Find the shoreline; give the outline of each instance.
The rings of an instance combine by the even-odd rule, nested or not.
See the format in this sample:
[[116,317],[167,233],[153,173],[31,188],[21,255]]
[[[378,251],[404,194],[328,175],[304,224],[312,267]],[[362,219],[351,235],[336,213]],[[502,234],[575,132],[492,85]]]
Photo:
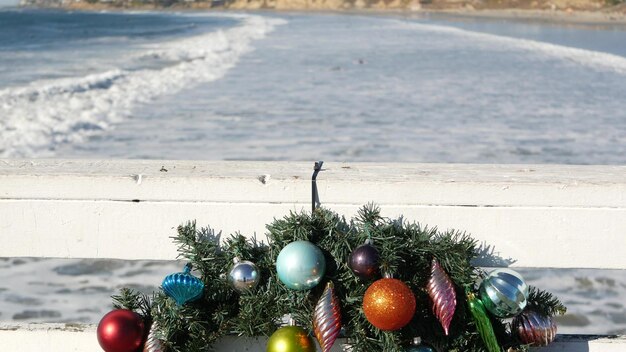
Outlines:
[[209,12],[213,11],[236,12],[294,13],[340,14],[363,15],[419,17],[450,19],[505,20],[567,25],[613,26],[622,27],[626,30],[626,6],[619,6],[620,12],[612,11],[612,8],[602,8],[594,11],[584,10],[561,10],[529,9],[517,8],[477,9],[465,7],[449,8],[431,8],[427,7],[415,8],[383,8],[379,7],[361,8],[282,8],[226,7],[222,6],[212,7],[210,3],[198,3],[175,5],[167,7],[149,5],[121,6],[99,3],[89,3],[80,1],[58,6],[42,6],[24,5],[19,8],[52,8],[73,11],[147,11],[180,12]]
[[[489,9],[473,10],[459,8],[455,9],[423,9],[419,10],[401,9],[343,9],[331,10],[309,9],[278,10],[274,9],[244,10],[247,12],[304,13],[359,15],[388,16],[400,16],[408,18],[416,18],[452,20],[473,20],[506,21],[547,24],[598,27],[615,27],[626,31],[626,14],[596,11],[577,11],[571,12],[559,10],[539,10],[511,8],[507,9]],[[236,11],[231,9],[219,9],[223,11]],[[176,9],[177,12],[185,9]]]
[[576,11],[517,9],[488,9],[468,11],[468,10],[453,10],[442,10],[429,12],[432,14],[443,15],[464,18],[480,19],[499,20],[515,20],[529,22],[534,22],[560,24],[599,25],[613,25],[626,26],[626,15],[621,13],[606,12],[600,11]]

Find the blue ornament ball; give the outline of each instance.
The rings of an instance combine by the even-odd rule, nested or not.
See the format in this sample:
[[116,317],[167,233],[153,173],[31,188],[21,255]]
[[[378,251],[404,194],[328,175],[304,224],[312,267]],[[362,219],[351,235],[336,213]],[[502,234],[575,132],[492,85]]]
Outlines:
[[404,352],[436,352],[436,350],[426,344],[422,344],[422,341],[420,337],[415,337],[413,340],[412,344],[404,349]]
[[316,286],[324,276],[326,267],[325,259],[324,255],[320,249],[312,243],[308,241],[295,241],[284,247],[279,254],[276,263],[276,269],[280,280],[289,288],[295,290],[305,290],[310,289]]
[[191,301],[198,299],[202,296],[204,288],[204,283],[198,278],[190,274],[191,266],[186,264],[184,272],[169,275],[163,280],[162,287],[165,293],[174,299],[179,306]]
[[421,345],[417,346],[410,346],[403,351],[407,352],[436,352],[434,349],[428,346],[424,345]]

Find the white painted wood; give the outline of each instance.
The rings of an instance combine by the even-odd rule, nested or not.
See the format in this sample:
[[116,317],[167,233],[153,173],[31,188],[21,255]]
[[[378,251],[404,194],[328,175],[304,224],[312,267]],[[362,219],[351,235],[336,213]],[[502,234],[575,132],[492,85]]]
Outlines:
[[533,350],[538,352],[542,351],[549,352],[622,352],[626,351],[626,337],[622,336],[616,336],[612,337],[600,336],[568,335],[564,336],[558,335],[556,341],[546,347],[533,349]]
[[[139,202],[31,200],[0,200],[0,237],[6,237],[0,250],[0,256],[19,256],[142,259],[173,259],[177,252],[170,238],[179,224],[191,219],[197,219],[198,224],[211,226],[228,234],[238,231],[264,239],[264,226],[275,217],[300,209],[303,205],[277,204],[191,202]],[[626,258],[622,255],[626,244],[626,209],[611,208],[607,209],[510,207],[400,206],[383,206],[384,214],[395,217],[403,214],[407,219],[416,220],[443,229],[454,228],[468,231],[478,240],[494,247],[501,256],[516,260],[511,266],[524,267],[549,267],[626,268]],[[344,214],[353,215],[360,205],[324,204]],[[603,240],[589,241],[590,234]]]
[[[372,200],[381,205],[390,204],[506,206],[626,207],[626,166],[511,165],[364,163],[337,163],[327,162],[321,175],[320,189],[325,203],[342,204],[363,204]],[[242,162],[119,160],[112,161],[60,160],[45,160],[0,160],[0,197],[7,199],[54,199],[192,201],[284,203],[308,204],[310,200],[310,180],[313,163],[293,162]],[[264,184],[260,179],[268,179]]]
[[[13,352],[47,351],[52,352],[102,352],[97,342],[95,325],[61,324],[0,324],[0,344],[2,351]],[[556,341],[549,346],[535,350],[543,352],[622,352],[626,350],[626,337],[605,337],[593,336],[559,335]],[[227,337],[222,339],[214,346],[216,351],[235,351],[239,352],[252,351],[256,352],[265,350],[266,338],[249,338]],[[346,340],[340,338],[333,347],[332,352],[341,352],[345,346]]]
[[[170,238],[182,222],[196,218],[201,225],[209,224],[227,234],[240,230],[245,234],[263,236],[265,223],[290,211],[309,210],[311,163],[157,161],[0,160],[0,257],[34,256],[39,257],[146,259],[174,259],[176,252]],[[353,164],[328,163],[318,182],[322,204],[349,217],[366,202],[378,203],[386,216],[403,216],[442,229],[454,228],[470,232],[475,238],[493,247],[506,261],[498,263],[488,260],[480,264],[504,264],[509,257],[516,261],[511,266],[568,268],[573,267],[626,269],[626,177],[626,166],[608,166],[396,164]],[[40,324],[0,324],[0,351],[98,351],[94,325]],[[541,351],[596,352],[626,351],[625,337],[560,336],[556,342]],[[263,351],[264,339],[238,339],[233,337],[222,340],[215,348],[219,351]]]
[[[267,222],[290,211],[309,210],[312,163],[270,162],[220,162],[156,161],[0,160],[0,257],[27,256],[78,258],[171,259],[177,254],[170,238],[178,225],[185,221],[196,219],[200,225],[208,225],[227,234],[238,231],[263,238]],[[478,240],[491,246],[504,257],[514,259],[513,267],[543,267],[626,268],[626,257],[622,252],[626,245],[626,166],[608,166],[393,164],[345,164],[328,162],[319,177],[318,184],[323,205],[351,217],[360,206],[368,202],[377,202],[388,216],[404,215],[408,220],[420,222],[443,229],[453,228],[469,232]]]
[[99,346],[96,337],[96,325],[64,324],[0,324],[0,350],[4,352],[32,352],[38,351],[61,352],[103,352]]

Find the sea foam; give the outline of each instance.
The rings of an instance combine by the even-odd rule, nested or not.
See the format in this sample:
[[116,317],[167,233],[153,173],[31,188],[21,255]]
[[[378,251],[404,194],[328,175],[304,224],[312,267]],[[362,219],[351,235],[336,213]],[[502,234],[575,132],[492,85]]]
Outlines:
[[228,70],[235,66],[241,56],[252,49],[251,42],[262,38],[285,21],[266,17],[235,15],[241,20],[241,24],[233,28],[208,33],[150,47],[135,59],[142,60],[149,58],[165,61],[165,65],[156,69],[116,69],[86,76],[32,82],[26,86],[7,88],[0,91],[0,157],[26,157],[50,155],[60,143],[78,142],[109,128],[113,124],[131,116],[134,108],[167,94],[171,94],[199,83],[216,80],[225,75]]
[[450,26],[427,24],[413,22],[397,21],[400,27],[407,29],[453,36],[458,37],[464,37],[471,41],[473,47],[477,47],[482,43],[490,50],[512,51],[512,50],[528,52],[536,55],[535,59],[539,60],[549,58],[557,59],[564,64],[575,64],[589,68],[603,71],[614,72],[619,74],[626,75],[626,58],[613,54],[577,48],[520,38],[509,37],[486,33],[467,30]]

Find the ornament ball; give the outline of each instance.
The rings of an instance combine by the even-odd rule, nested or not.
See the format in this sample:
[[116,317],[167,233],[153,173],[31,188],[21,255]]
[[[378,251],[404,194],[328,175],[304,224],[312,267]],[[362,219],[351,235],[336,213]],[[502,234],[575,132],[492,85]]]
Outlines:
[[105,315],[98,324],[97,333],[98,342],[104,351],[109,352],[134,352],[142,346],[145,326],[142,317],[136,313],[129,310],[119,309],[110,312]]
[[277,273],[280,280],[289,288],[295,290],[306,290],[315,287],[320,281],[325,274],[326,264],[324,255],[318,247],[309,241],[295,241],[285,246],[280,252],[277,258],[276,265]]
[[260,280],[260,274],[257,266],[253,263],[249,261],[240,261],[236,259],[235,264],[231,269],[229,273],[228,278],[231,287],[240,293],[244,293],[249,291],[255,288],[258,284]]
[[482,282],[480,288],[480,297],[486,309],[496,317],[507,318],[520,314],[526,306],[529,292],[529,289],[522,276],[515,271],[507,268],[493,270]]
[[384,278],[376,281],[366,290],[363,301],[363,307],[366,317],[369,322],[380,330],[389,331],[399,330],[410,322],[415,312],[416,306],[415,296],[407,285],[400,280],[389,278]]
[[433,348],[427,345],[422,344],[421,339],[420,337],[416,337],[413,341],[412,345],[404,349],[404,352],[437,352]]
[[410,346],[405,349],[405,352],[434,352],[436,351],[432,348],[428,346],[424,345],[419,345],[417,346]]
[[372,279],[378,275],[378,267],[380,258],[378,250],[374,246],[369,243],[366,243],[356,248],[351,254],[349,258],[349,266],[356,276],[363,280]]
[[286,326],[275,331],[269,339],[267,345],[266,352],[316,352],[316,348],[314,343],[305,330],[297,326]]
[[533,310],[527,310],[526,310],[514,318],[511,325],[513,333],[525,344],[529,344],[536,347],[539,346],[546,346],[552,342],[555,339],[557,331],[557,326],[552,317],[541,314]]

